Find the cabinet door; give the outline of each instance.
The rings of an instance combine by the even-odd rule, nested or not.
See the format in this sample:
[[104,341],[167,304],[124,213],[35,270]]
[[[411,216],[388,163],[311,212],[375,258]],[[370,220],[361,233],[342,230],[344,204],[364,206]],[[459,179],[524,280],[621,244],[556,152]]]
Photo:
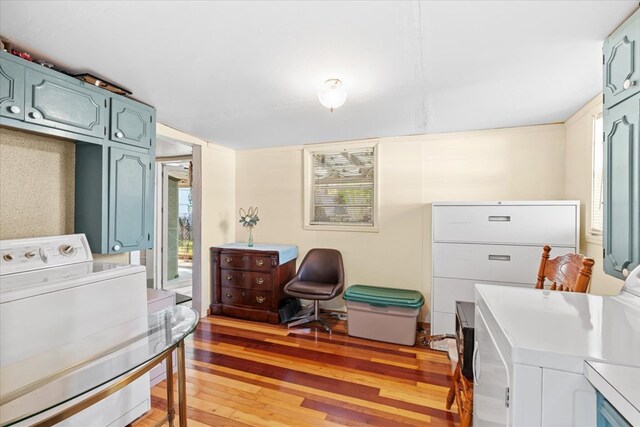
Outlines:
[[118,99],[112,97],[111,102],[110,131],[110,139],[116,142],[129,144],[143,148],[150,149],[153,145],[153,136],[152,127],[156,125],[153,122],[153,109],[142,104],[135,104]]
[[609,108],[638,92],[640,88],[640,13],[638,11],[606,40],[603,46],[604,62],[604,100],[605,108]]
[[106,133],[106,97],[99,92],[86,88],[82,82],[68,81],[35,70],[27,69],[26,74],[26,102],[25,121],[45,126],[75,133],[99,138],[103,138]]
[[604,268],[607,274],[623,279],[640,261],[640,153],[639,136],[640,114],[640,93],[631,98],[604,112],[604,135],[605,139],[604,168],[604,247],[605,251]]
[[149,246],[151,238],[149,231],[150,227],[148,211],[153,208],[149,204],[149,195],[151,191],[149,187],[150,159],[149,154],[117,147],[111,147],[109,157],[109,253],[126,252],[134,250],[145,249]]
[[24,94],[25,72],[25,67],[4,58],[0,60],[0,116],[8,117],[20,120],[24,120]]

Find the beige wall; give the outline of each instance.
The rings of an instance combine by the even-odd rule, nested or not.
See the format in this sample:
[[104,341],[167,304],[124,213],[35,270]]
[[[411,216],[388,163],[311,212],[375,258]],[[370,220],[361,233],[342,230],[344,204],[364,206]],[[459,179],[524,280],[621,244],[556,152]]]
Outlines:
[[593,270],[590,288],[591,293],[606,295],[617,294],[623,285],[623,281],[604,274],[603,268],[602,245],[602,237],[593,235],[589,232],[591,220],[590,214],[593,152],[593,119],[602,112],[602,95],[599,95],[573,115],[565,124],[566,141],[565,188],[565,198],[581,200],[581,252],[594,259],[596,263]]
[[[419,290],[427,297],[427,305],[421,316],[427,320],[431,282],[431,248],[430,203],[434,201],[455,200],[527,200],[560,199],[564,194],[564,125],[548,125],[510,129],[379,139],[379,215],[380,233],[303,230],[303,166],[302,147],[292,147],[242,151],[236,152],[236,207],[260,206],[260,224],[253,230],[256,243],[285,243],[299,245],[300,259],[313,247],[333,247],[343,253],[347,284],[361,283]],[[247,232],[234,220],[236,241],[247,241]],[[342,299],[324,304],[328,308],[342,308]]]
[[[75,161],[75,143],[66,140],[0,127],[0,239],[10,239],[67,234],[74,233]],[[121,263],[128,263],[128,253],[115,255],[94,255],[95,260]]]

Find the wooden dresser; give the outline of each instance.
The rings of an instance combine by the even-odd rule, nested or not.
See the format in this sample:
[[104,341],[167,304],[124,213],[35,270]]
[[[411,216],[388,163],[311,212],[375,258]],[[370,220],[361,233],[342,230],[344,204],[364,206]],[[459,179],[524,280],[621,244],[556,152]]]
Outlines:
[[279,323],[278,309],[281,303],[288,298],[283,291],[284,286],[295,274],[296,269],[297,247],[288,245],[275,245],[257,244],[250,248],[245,244],[233,243],[210,248],[211,266],[212,300],[210,307],[211,314],[221,314],[250,320],[268,322],[274,324]]

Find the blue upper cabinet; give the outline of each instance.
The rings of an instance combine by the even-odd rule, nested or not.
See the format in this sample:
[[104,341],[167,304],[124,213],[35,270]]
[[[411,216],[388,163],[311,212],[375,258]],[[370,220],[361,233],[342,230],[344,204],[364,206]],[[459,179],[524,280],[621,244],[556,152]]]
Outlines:
[[604,104],[609,108],[632,96],[640,90],[640,11],[636,11],[630,18],[607,39],[603,47],[604,61]]
[[640,261],[640,117],[640,93],[635,96],[605,111],[604,116],[605,127],[604,132],[605,141],[604,184],[604,247],[605,251],[604,268],[607,274],[623,279]]
[[109,156],[109,168],[110,172],[109,185],[109,253],[114,253],[151,248],[151,240],[152,216],[150,223],[148,213],[151,207],[147,206],[151,199],[150,179],[151,167],[149,154],[140,150],[126,149],[119,146],[111,146]]
[[603,176],[604,214],[603,240],[604,252],[604,269],[607,274],[622,279],[626,277],[632,269],[640,263],[640,10],[636,12],[605,41],[603,48],[604,102],[604,172]]
[[8,117],[20,120],[24,120],[24,94],[25,68],[16,62],[7,60],[0,62],[0,116]]
[[121,99],[111,98],[110,131],[110,139],[115,142],[124,143],[148,149],[152,148],[154,139],[153,132],[155,128],[154,117],[154,110],[142,104],[129,102]]
[[31,69],[26,69],[25,121],[28,122],[74,133],[86,135],[103,139],[106,133],[107,115],[107,99],[104,93],[89,91],[81,81],[74,79],[70,80],[59,78]]

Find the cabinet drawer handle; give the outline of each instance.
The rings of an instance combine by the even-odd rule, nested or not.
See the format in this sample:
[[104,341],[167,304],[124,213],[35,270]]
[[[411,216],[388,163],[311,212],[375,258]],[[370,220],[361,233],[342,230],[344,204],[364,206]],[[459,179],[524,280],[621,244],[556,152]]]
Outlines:
[[230,279],[231,281],[233,277],[230,275],[226,275],[226,280],[230,281]]
[[256,299],[257,303],[262,304],[266,299],[266,297],[260,296],[256,296]]
[[489,221],[494,222],[509,222],[511,221],[511,217],[509,216],[489,216],[488,219]]
[[256,265],[258,266],[262,266],[264,265],[264,261],[260,259],[256,260]]
[[20,107],[16,105],[13,105],[8,108],[8,110],[13,114],[19,114],[21,111]]
[[38,111],[33,111],[28,115],[33,119],[40,119],[42,118],[42,114]]
[[244,297],[245,295],[246,297],[246,291],[242,291],[241,295]]
[[225,293],[225,295],[227,298],[231,298],[233,296],[231,294],[227,293]]
[[489,255],[488,258],[489,260],[498,261],[510,261],[511,258],[510,255]]
[[626,79],[623,84],[624,91],[636,85],[636,81],[634,80]]
[[264,279],[262,277],[258,277],[257,279],[256,277],[256,282],[258,285],[262,285],[264,283]]
[[232,259],[228,257],[226,259],[225,257],[225,262],[227,263],[231,263]]
[[118,130],[115,134],[116,137],[118,138],[122,138],[124,136],[123,132],[119,131]]

